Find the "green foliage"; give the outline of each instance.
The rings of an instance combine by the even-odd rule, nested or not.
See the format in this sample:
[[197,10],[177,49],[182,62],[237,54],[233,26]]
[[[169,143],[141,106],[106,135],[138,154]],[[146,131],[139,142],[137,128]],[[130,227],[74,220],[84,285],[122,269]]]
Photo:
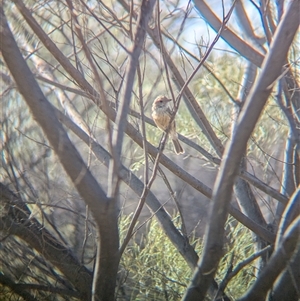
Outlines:
[[[155,218],[148,221],[147,228],[143,234],[137,233],[122,257],[120,266],[119,279],[119,284],[117,287],[117,301],[128,300],[135,301],[158,300],[181,300],[192,275],[192,271],[167,238]],[[239,224],[231,230],[230,235],[231,239],[219,268],[216,279],[219,283],[225,276],[233,253],[234,255],[234,265],[242,261],[252,253],[251,236],[248,230]],[[227,288],[226,293],[231,296],[233,300],[247,289],[254,279],[253,274],[254,268],[250,266],[242,270],[229,284]],[[120,223],[120,233],[122,242],[129,225],[132,215],[122,217]],[[197,253],[201,254],[202,245],[200,240],[191,235],[190,242],[195,248]],[[23,300],[22,298],[14,294],[4,287],[0,288],[7,292],[2,291],[1,300],[6,300],[6,294],[15,300]],[[41,280],[41,276],[47,286],[47,280],[55,287],[55,279],[50,279],[49,275],[40,275],[38,269],[36,276]],[[43,297],[46,300],[60,300],[58,295],[53,295],[45,293]],[[26,283],[35,283],[35,279],[22,276]],[[173,220],[179,228],[179,218],[175,217]],[[35,270],[31,265],[31,273]],[[76,300],[71,298],[68,300]],[[19,258],[22,258],[21,253]],[[32,260],[31,257],[27,260]]]
[[[179,300],[185,290],[191,275],[191,271],[182,257],[178,256],[178,252],[168,239],[166,239],[165,235],[155,219],[151,219],[148,225],[147,233],[142,235],[139,241],[136,236],[130,247],[128,246],[121,260],[122,274],[126,275],[122,286],[125,291],[127,296],[130,295],[131,300]],[[194,241],[196,246],[200,247],[199,241]],[[123,300],[120,292],[119,294],[119,300]],[[125,224],[130,218],[130,217],[124,219]]]
[[[165,236],[157,221],[153,218],[148,223],[146,233],[142,234],[139,240],[136,235],[131,243],[127,248],[121,259],[120,272],[120,279],[121,283],[118,290],[118,300],[129,300],[124,297],[130,296],[130,301],[159,300],[181,300],[192,276],[192,272],[187,264],[169,240]],[[231,263],[233,264],[233,268],[248,257],[254,252],[252,239],[250,231],[242,225],[238,224],[233,228],[232,224],[229,220],[227,226],[230,226],[229,241],[225,248],[225,254],[221,262],[215,279],[219,282],[223,280]],[[256,269],[252,263],[240,271],[229,283],[226,289],[226,293],[234,300],[244,293],[255,279],[254,273]],[[121,242],[132,216],[122,217],[120,224],[121,232]],[[196,251],[200,256],[202,247],[201,240],[193,237],[189,241],[195,248]]]
[[[246,227],[239,223],[234,226],[232,225],[236,223],[233,218],[229,218],[226,227],[230,229],[227,238],[228,242],[225,247],[225,254],[220,262],[219,269],[217,273],[216,280],[220,283],[226,276],[226,274],[230,268],[234,269],[238,264],[242,262],[247,258],[251,256],[255,252],[253,239],[250,230],[246,228]],[[247,290],[255,280],[255,270],[256,268],[254,262],[252,262],[241,270],[236,276],[231,279],[227,286],[225,291],[228,296],[235,300],[247,291]]]

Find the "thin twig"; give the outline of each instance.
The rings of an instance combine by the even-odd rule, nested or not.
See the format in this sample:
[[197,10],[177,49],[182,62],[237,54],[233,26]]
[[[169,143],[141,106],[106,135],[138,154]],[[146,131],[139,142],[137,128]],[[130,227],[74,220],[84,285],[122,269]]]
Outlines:
[[181,225],[181,230],[185,238],[188,239],[187,231],[186,226],[184,220],[183,214],[176,196],[174,191],[173,190],[169,181],[162,169],[162,168],[159,167],[159,172],[168,189],[175,204],[179,213],[181,220],[182,224]]
[[216,294],[215,299],[223,292],[228,284],[232,279],[234,277],[245,267],[251,263],[251,262],[267,253],[272,251],[274,246],[270,245],[253,254],[240,263],[239,262],[233,270],[232,267],[233,256],[231,262],[230,267],[224,278],[220,284],[218,290]]

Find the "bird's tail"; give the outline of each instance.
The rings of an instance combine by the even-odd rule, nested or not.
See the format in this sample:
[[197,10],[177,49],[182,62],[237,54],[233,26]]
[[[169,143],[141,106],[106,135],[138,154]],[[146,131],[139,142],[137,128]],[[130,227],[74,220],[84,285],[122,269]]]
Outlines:
[[175,152],[177,155],[185,153],[184,152],[184,150],[181,145],[178,139],[176,138],[177,139],[172,139],[172,140],[174,147]]

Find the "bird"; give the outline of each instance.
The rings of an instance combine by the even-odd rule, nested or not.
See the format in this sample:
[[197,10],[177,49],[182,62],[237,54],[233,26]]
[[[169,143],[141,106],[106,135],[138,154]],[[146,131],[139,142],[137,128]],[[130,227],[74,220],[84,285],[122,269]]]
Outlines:
[[[169,102],[173,99],[170,99],[165,96],[161,95],[156,98],[153,103],[152,108],[152,117],[154,121],[158,128],[165,132],[166,132],[167,129],[169,125],[172,114],[172,113],[169,107]],[[170,126],[170,129],[169,134],[172,140],[174,148],[174,150],[177,155],[185,153],[184,152],[184,150],[181,145],[178,139],[178,135],[176,131],[176,127],[175,120],[173,120]]]

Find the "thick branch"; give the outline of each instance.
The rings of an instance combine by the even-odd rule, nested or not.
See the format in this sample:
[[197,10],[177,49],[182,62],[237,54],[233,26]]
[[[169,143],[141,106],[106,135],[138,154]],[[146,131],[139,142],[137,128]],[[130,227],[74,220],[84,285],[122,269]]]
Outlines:
[[[291,301],[297,299],[297,294],[300,298],[300,271],[299,267],[300,263],[300,244],[297,251],[296,256],[294,256],[288,267],[276,282],[274,289],[272,292],[272,299],[277,301],[282,300]],[[284,211],[277,234],[276,243],[276,248],[280,248],[283,239],[288,228],[293,222],[295,219],[300,217],[300,185],[291,197],[289,202]]]
[[[243,169],[241,169],[239,175],[243,179],[273,198],[286,205],[288,198],[284,195],[279,192],[278,191]],[[221,160],[213,156],[203,148],[194,142],[190,139],[178,133],[178,138],[192,148],[193,148],[200,153],[206,158],[213,163],[220,166]],[[79,89],[75,89],[65,86],[53,81],[47,79],[40,76],[37,76],[36,78],[59,88],[93,100],[93,98],[88,94]],[[130,110],[130,114],[135,117],[139,120],[142,118],[140,114],[134,110]],[[144,116],[146,122],[151,125],[155,127],[154,121],[148,117]],[[115,104],[112,102],[108,101],[109,107],[115,108]],[[143,146],[142,142],[137,144]],[[130,124],[128,122],[127,127],[130,127]],[[126,132],[128,135],[128,131],[126,128]]]
[[[236,35],[233,31],[228,28],[222,33],[222,38],[234,49],[241,55],[258,67],[260,67],[264,59],[263,55],[254,49],[248,44],[243,40]],[[204,0],[194,0],[195,6],[201,15],[206,19],[208,23],[214,30],[214,31],[218,32],[222,25],[222,23],[209,7]]]
[[118,175],[118,169],[120,164],[120,160],[124,135],[130,103],[131,97],[134,81],[135,75],[137,68],[141,51],[146,37],[146,29],[148,26],[148,22],[151,16],[152,12],[155,2],[155,0],[143,0],[141,6],[141,11],[139,20],[137,26],[137,30],[135,36],[133,49],[130,54],[130,58],[128,68],[126,72],[125,79],[125,90],[120,101],[120,104],[118,109],[115,123],[115,127],[112,138],[112,159],[110,164],[109,173],[110,186],[108,193],[109,197],[115,195],[117,191]]
[[[202,130],[204,134],[208,140],[214,148],[216,152],[220,157],[223,152],[223,146],[220,140],[217,136],[195,97],[191,91],[187,86],[184,90],[184,99],[188,109],[192,117]],[[173,79],[179,90],[185,85],[185,81],[179,71],[168,52],[164,51],[162,54],[164,58],[174,77]],[[158,50],[162,49],[158,31],[156,28],[153,29],[148,26],[147,31],[149,35],[153,41]],[[123,0],[119,0],[120,4],[129,12],[130,8],[128,4]],[[135,14],[132,15],[136,18]]]
[[30,218],[31,213],[25,204],[5,186],[0,182],[0,202],[7,214],[1,215],[0,224],[0,228],[11,235],[16,235],[37,251],[56,268],[68,279],[81,295],[82,299],[89,300],[92,286],[92,273],[77,261],[77,260],[70,251],[70,250],[58,242],[56,238],[42,225],[34,218]]
[[300,216],[300,186],[299,186],[291,197],[283,213],[282,217],[277,234],[276,243],[276,245],[279,245],[284,234],[286,230],[295,219],[299,216]]
[[[14,0],[18,5],[21,12],[27,22],[44,45],[59,62],[63,68],[64,68],[83,90],[88,93],[95,104],[99,105],[98,101],[99,97],[98,93],[93,88],[82,76],[80,73],[62,53],[34,19],[31,15],[29,11],[20,0]],[[166,156],[163,154],[160,159],[160,163],[170,170],[174,174],[203,194],[209,198],[211,198],[211,189],[198,180],[176,164]],[[247,227],[267,241],[274,242],[275,238],[273,234],[258,225],[244,215],[237,209],[231,206],[229,212],[233,216]],[[128,136],[141,147],[143,147],[143,139],[138,131],[127,121],[125,131]],[[100,107],[107,116],[113,121],[115,121],[116,113],[111,107],[105,107],[100,105]],[[158,150],[152,145],[148,143],[147,147],[150,155],[156,157]]]
[[[186,242],[184,238],[174,225],[169,214],[165,210],[153,193],[150,190],[146,199],[146,203],[151,212],[155,215],[164,231],[176,248],[186,261],[191,268],[194,268],[197,262],[198,257],[194,250],[190,245],[186,245]],[[108,168],[111,156],[102,146],[95,141],[86,133],[66,116],[63,113],[56,109],[56,113],[59,120],[76,135],[83,141],[86,143],[98,160]],[[121,164],[119,171],[120,178],[139,196],[143,193],[144,185],[138,177],[124,166]]]
[[37,301],[37,299],[29,293],[27,292],[17,284],[12,281],[9,277],[4,275],[0,272],[0,283],[5,286],[9,287],[11,291],[20,296],[23,300],[28,301]]
[[9,287],[12,291],[20,296],[26,301],[36,301],[38,300],[26,292],[29,290],[37,290],[41,291],[50,292],[53,294],[58,294],[64,296],[69,296],[73,297],[80,298],[80,296],[77,292],[59,288],[50,286],[46,286],[34,284],[29,283],[31,284],[16,283],[7,276],[0,273],[0,283],[4,285]]
[[184,300],[203,300],[206,294],[207,289],[210,284],[217,269],[218,264],[223,252],[223,247],[224,225],[226,220],[232,193],[232,188],[238,172],[239,163],[246,149],[247,142],[254,128],[262,110],[272,90],[273,84],[280,75],[287,53],[297,31],[299,24],[298,12],[299,10],[299,1],[293,1],[290,6],[277,29],[271,47],[270,51],[266,57],[262,67],[262,71],[248,97],[237,122],[237,126],[231,140],[226,146],[219,172],[215,184],[213,196],[213,201],[210,216],[211,221],[207,228],[206,237],[203,254],[191,283],[183,299]]
[[264,301],[268,292],[272,287],[275,281],[278,276],[284,269],[288,264],[293,255],[297,245],[299,243],[300,231],[300,217],[298,217],[287,230],[283,238],[281,243],[277,249],[273,253],[267,265],[258,278],[249,290],[239,301],[250,301],[254,300],[259,301]]
[[117,211],[115,207],[115,202],[111,202],[106,196],[103,190],[88,169],[79,153],[70,140],[62,126],[57,119],[52,107],[43,94],[21,54],[19,49],[8,26],[3,11],[1,11],[1,30],[0,28],[1,49],[4,60],[14,79],[19,89],[31,111],[34,118],[42,128],[48,139],[55,151],[62,165],[78,191],[90,209],[97,224],[101,242],[100,257],[101,263],[98,273],[101,279],[101,285],[98,289],[99,294],[97,298],[105,300],[113,300],[118,264],[118,242]]
[[300,244],[296,253],[296,254],[288,264],[288,266],[285,270],[277,279],[271,293],[272,295],[272,301],[292,301],[299,300],[300,296],[300,268],[299,270],[300,262]]

